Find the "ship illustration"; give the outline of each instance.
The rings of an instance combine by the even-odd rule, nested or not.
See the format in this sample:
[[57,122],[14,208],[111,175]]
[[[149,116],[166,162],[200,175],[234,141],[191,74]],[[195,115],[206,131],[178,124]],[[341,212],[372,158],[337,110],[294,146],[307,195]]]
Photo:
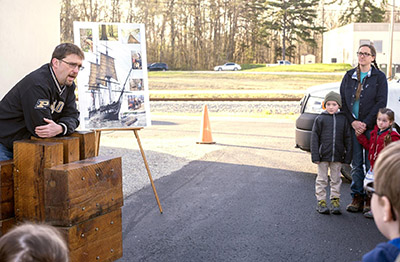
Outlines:
[[126,82],[132,70],[129,72],[124,84],[121,89],[115,67],[115,59],[108,54],[108,48],[106,48],[106,53],[99,52],[99,54],[96,59],[96,63],[90,62],[90,72],[88,85],[88,89],[91,94],[92,102],[89,108],[89,120],[119,120],[119,115]]

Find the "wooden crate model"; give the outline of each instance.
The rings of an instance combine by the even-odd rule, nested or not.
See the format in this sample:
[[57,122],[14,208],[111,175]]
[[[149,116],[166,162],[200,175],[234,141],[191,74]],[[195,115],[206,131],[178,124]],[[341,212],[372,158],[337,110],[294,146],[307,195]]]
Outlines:
[[15,224],[14,201],[14,193],[13,170],[14,166],[12,160],[8,160],[6,161],[0,161],[0,182],[1,186],[0,191],[1,189],[0,195],[1,199],[0,200],[0,237],[4,234]]
[[70,261],[114,261],[122,256],[122,227],[121,208],[123,204],[121,158],[101,157],[95,157],[95,141],[93,132],[82,132],[70,137],[19,141],[14,143],[14,181],[15,215],[18,222],[25,220],[48,223],[61,229],[65,234],[70,252]]

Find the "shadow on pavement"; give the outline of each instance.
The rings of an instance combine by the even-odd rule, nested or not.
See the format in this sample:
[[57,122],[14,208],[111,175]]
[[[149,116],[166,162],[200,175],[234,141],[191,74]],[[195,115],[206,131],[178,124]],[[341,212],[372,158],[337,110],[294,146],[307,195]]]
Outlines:
[[345,206],[351,201],[349,184],[343,183],[341,203],[343,215],[319,215],[315,209],[314,183],[315,175],[311,174],[264,167],[204,161],[192,161],[181,169],[155,181],[157,190],[164,212],[160,215],[152,189],[148,186],[126,198],[123,210],[123,233],[124,257],[118,261],[350,261],[361,260],[363,254],[374,248],[376,244],[385,240],[376,228],[374,221],[364,218],[361,213],[354,214],[345,211]]
[[287,149],[271,148],[266,147],[250,146],[238,145],[230,144],[218,143],[218,145],[228,147],[244,148],[249,149],[257,149],[270,151],[274,151],[285,152],[299,154],[304,154],[304,152],[299,150],[300,149],[288,150]]

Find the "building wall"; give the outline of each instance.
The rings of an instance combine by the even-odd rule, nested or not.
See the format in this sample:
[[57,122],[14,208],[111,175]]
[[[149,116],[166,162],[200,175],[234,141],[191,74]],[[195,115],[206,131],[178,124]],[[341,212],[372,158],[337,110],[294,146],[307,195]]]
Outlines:
[[349,57],[351,60],[351,54],[354,48],[353,32],[354,28],[352,23],[347,25],[331,30],[323,34],[323,63],[334,63],[333,59],[336,59],[336,63],[349,63]]
[[11,1],[7,0],[0,0],[0,60],[2,65],[0,71],[0,78],[3,82],[0,86],[0,99],[23,77],[40,66],[50,61],[52,52],[55,46],[59,44],[60,40],[60,5],[59,1],[53,0],[15,0]]
[[[377,52],[376,60],[378,64],[387,64],[389,59],[390,37],[390,27],[389,23],[353,23],[324,33],[323,59],[323,63],[331,63],[331,58],[337,58],[337,63],[347,63],[355,66],[357,63],[357,57],[356,53],[360,44],[360,40],[368,40],[377,44],[381,41],[382,45],[382,49],[381,52]],[[393,38],[393,47],[392,64],[400,64],[400,50],[396,47],[400,46],[400,24],[395,24]]]
[[316,56],[312,54],[308,54],[306,55],[302,55],[301,58],[301,64],[314,64],[316,60]]

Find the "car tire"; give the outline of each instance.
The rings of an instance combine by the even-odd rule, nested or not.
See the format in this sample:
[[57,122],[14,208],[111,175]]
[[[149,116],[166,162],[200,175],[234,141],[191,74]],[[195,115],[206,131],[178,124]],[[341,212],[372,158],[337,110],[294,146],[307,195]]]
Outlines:
[[352,181],[351,172],[351,166],[348,164],[342,164],[341,171],[342,174],[347,180],[351,182]]
[[166,71],[165,67],[163,70],[162,68],[162,71]]
[[222,68],[218,68],[218,71],[222,71]]
[[238,69],[236,67],[232,70],[234,71],[237,71]]

